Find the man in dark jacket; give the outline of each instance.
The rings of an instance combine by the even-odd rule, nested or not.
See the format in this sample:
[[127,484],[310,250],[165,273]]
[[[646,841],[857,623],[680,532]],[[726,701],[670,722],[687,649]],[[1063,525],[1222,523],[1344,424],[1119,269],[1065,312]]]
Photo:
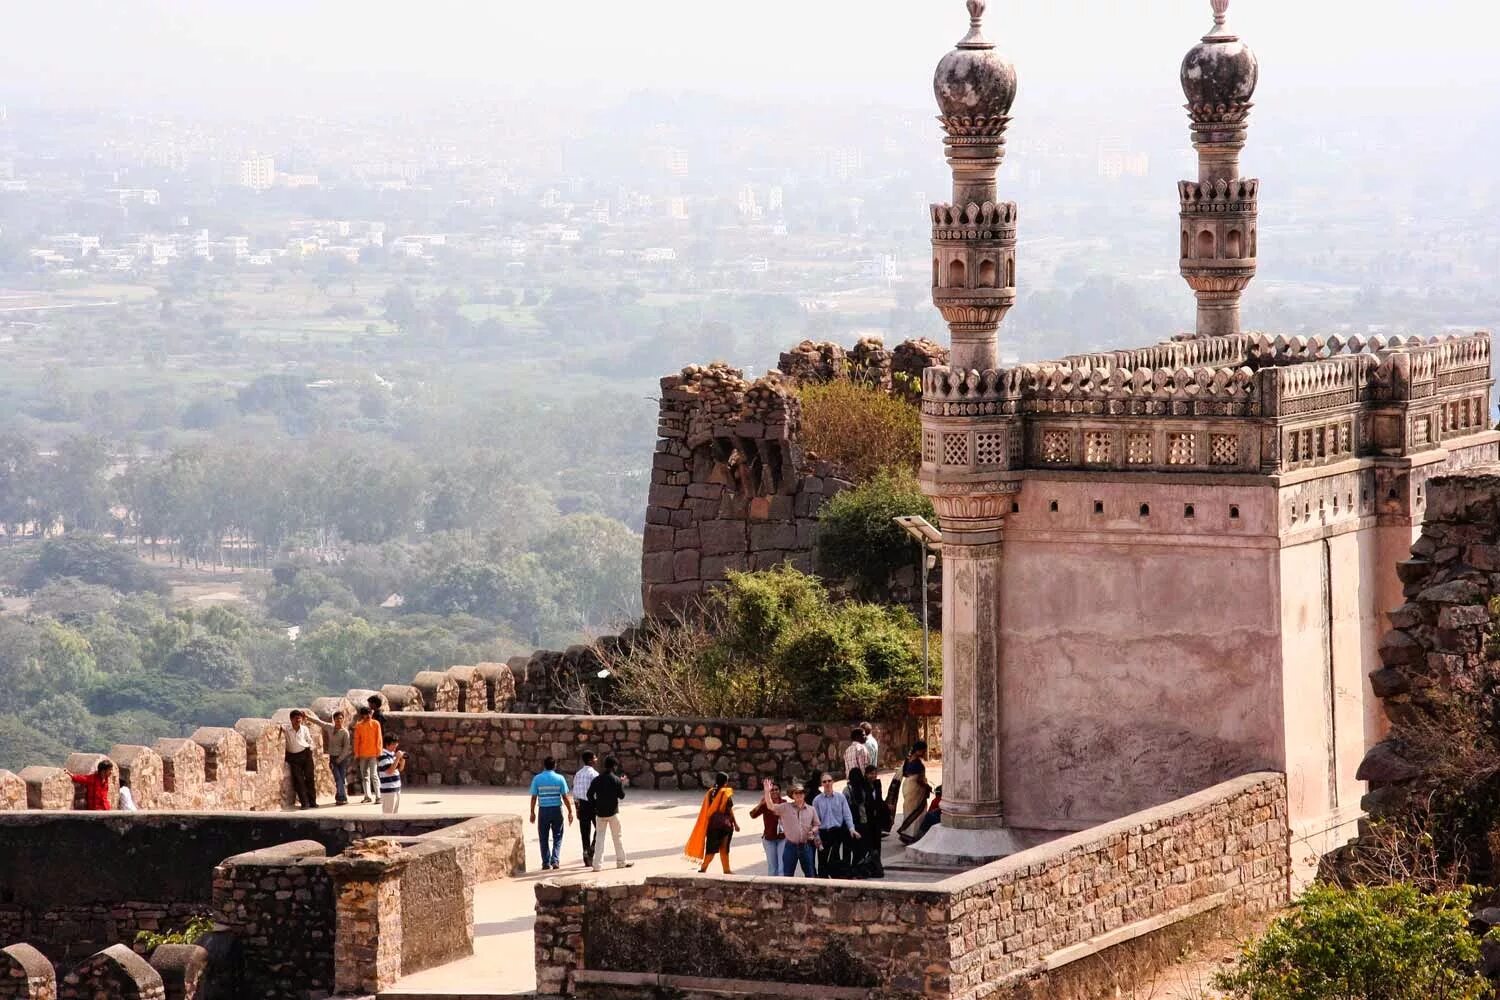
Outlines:
[[619,812],[620,801],[625,797],[625,784],[619,773],[619,762],[614,756],[605,757],[603,772],[594,778],[587,791],[588,804],[592,807],[597,828],[592,864],[593,872],[602,871],[603,836],[607,831],[612,838],[616,868],[629,868],[634,864],[626,859],[622,842]]

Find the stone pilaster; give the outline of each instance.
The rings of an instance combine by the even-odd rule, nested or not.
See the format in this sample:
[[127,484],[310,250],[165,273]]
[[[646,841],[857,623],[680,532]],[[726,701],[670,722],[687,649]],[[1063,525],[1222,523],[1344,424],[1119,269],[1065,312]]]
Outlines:
[[962,829],[991,829],[1001,825],[1003,798],[1000,777],[1001,662],[998,590],[1003,552],[999,531],[946,531],[942,549],[944,586],[953,606],[944,623],[943,638],[944,689],[944,825]]
[[360,856],[356,847],[327,863],[335,884],[337,918],[334,948],[335,986],[339,993],[376,993],[393,985],[402,975],[402,920],[401,875],[407,863],[399,849],[377,856]]

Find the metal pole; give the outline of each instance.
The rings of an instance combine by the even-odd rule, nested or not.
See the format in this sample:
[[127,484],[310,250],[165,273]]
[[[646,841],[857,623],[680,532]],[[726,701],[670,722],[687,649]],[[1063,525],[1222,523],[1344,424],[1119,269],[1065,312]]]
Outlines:
[[921,554],[921,571],[920,575],[923,641],[924,694],[931,695],[930,666],[928,592],[928,565],[929,561],[927,543],[923,538]]
[[[921,590],[924,689],[924,695],[931,696],[930,663],[930,652],[928,598],[928,566],[929,562],[927,542],[924,536],[921,543],[921,571],[919,575]],[[929,717],[924,715],[922,723],[923,742],[927,742],[929,738]]]

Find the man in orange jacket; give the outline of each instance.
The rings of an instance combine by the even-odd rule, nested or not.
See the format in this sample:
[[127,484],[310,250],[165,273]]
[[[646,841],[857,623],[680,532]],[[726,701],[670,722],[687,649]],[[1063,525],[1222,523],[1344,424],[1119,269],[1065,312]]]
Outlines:
[[378,759],[383,749],[384,739],[381,724],[374,719],[370,709],[363,706],[358,709],[352,736],[356,772],[362,784],[363,795],[362,802],[372,802],[380,803],[380,787],[378,771]]

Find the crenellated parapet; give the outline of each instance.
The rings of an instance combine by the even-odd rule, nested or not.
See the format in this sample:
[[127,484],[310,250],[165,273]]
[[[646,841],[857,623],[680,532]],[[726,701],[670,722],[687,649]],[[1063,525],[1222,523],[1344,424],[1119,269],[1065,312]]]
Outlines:
[[1179,340],[1140,350],[1081,355],[1052,362],[978,371],[934,366],[923,374],[923,464],[929,474],[967,476],[1042,468],[1122,469],[1127,471],[1277,473],[1365,457],[1397,457],[1418,454],[1488,430],[1491,382],[1491,338],[1488,333],[1431,337],[1274,337],[1245,335]]

